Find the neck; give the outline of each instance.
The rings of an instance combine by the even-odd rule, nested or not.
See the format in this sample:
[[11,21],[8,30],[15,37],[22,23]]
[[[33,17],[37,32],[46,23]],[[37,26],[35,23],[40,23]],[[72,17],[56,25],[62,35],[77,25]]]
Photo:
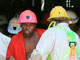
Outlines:
[[61,23],[66,23],[68,22],[63,22],[65,21],[58,23],[57,21],[56,24],[57,25]]
[[24,39],[31,39],[35,34],[35,30],[32,34],[28,35],[24,34]]

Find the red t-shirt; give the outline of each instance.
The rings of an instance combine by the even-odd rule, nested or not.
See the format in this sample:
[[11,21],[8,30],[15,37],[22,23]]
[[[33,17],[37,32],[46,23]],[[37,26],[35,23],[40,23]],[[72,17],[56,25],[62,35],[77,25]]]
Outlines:
[[[14,35],[8,47],[6,58],[6,59],[7,60],[7,57],[8,59],[11,55],[12,56],[17,60],[26,60],[26,52],[24,42],[23,36],[23,32],[22,31],[18,33],[19,34]],[[38,33],[38,37],[40,38],[42,34],[45,30],[43,29],[36,29],[36,30]]]

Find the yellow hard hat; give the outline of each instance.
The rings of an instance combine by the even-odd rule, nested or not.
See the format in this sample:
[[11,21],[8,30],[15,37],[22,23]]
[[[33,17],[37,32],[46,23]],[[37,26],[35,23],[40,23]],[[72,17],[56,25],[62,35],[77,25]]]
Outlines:
[[50,14],[50,18],[49,16],[48,21],[51,21],[51,19],[62,18],[66,18],[68,20],[72,18],[70,17],[69,17],[65,9],[61,6],[56,6],[51,10]]

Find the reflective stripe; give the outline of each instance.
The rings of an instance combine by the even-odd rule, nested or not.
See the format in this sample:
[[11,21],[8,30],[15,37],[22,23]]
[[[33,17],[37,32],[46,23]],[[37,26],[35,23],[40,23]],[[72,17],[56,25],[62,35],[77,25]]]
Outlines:
[[63,55],[62,60],[67,60],[67,59],[69,56],[71,50],[70,47],[68,47],[64,54],[64,57]]
[[51,27],[52,23],[54,28],[56,23],[57,22],[53,21],[49,24],[48,29]]
[[49,55],[48,58],[49,60],[53,60],[52,59]]
[[[69,32],[68,32],[63,28],[58,26],[54,26],[57,24],[55,23],[57,22],[53,21],[49,24],[48,29],[51,27],[52,23],[54,28],[58,28],[64,31],[67,35],[69,41],[71,45],[68,45],[72,47],[68,47],[65,53],[64,52],[64,57],[63,55],[62,60],[67,60],[67,59],[69,56],[70,54],[70,60],[74,59],[75,60],[75,52],[77,56],[78,59],[78,51],[75,45],[77,44],[72,42],[75,42],[75,33],[73,31]],[[48,56],[48,59],[51,60],[52,60],[51,57]],[[53,23],[54,23],[54,24],[53,25]]]
[[[69,42],[75,42],[75,33],[73,31],[69,32],[67,32],[64,28],[57,26],[54,27],[58,28],[62,30],[67,34]],[[64,56],[68,56],[70,52],[75,51],[75,52],[77,56],[78,59],[78,51],[76,47],[75,45],[75,49],[76,50],[72,50],[71,47],[69,51],[67,48],[67,53],[65,54],[62,59],[65,60],[67,60],[67,58],[64,58]],[[74,44],[70,45],[73,46],[76,44]],[[72,54],[71,56],[73,57]]]

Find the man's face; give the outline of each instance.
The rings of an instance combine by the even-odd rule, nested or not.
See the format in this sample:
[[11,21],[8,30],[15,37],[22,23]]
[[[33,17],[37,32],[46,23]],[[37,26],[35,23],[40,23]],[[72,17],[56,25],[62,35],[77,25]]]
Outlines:
[[35,30],[36,24],[34,23],[22,23],[21,25],[24,35],[29,35],[27,36],[32,35],[33,31]]

